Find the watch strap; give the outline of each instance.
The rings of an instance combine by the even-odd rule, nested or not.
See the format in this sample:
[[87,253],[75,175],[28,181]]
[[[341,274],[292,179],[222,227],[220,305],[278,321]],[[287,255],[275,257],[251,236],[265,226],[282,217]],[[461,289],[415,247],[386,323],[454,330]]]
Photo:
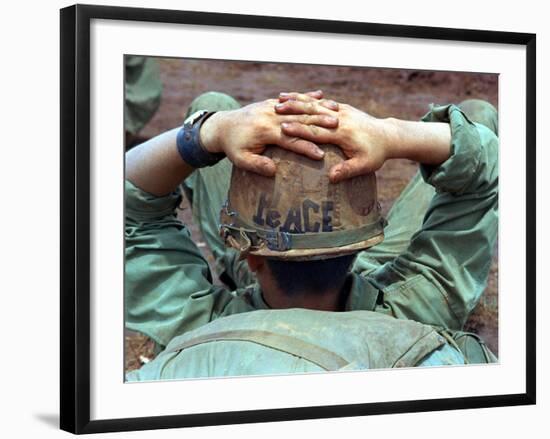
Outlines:
[[194,168],[200,168],[213,165],[217,163],[225,157],[225,153],[211,153],[205,149],[200,140],[200,129],[204,122],[216,112],[201,111],[190,116],[184,123],[177,135],[177,148],[180,155],[185,162]]

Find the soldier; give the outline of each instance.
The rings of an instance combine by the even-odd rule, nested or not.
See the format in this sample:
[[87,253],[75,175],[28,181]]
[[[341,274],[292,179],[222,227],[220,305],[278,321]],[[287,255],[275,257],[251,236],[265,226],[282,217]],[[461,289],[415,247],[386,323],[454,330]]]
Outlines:
[[[126,153],[126,326],[150,336],[163,352],[154,360],[126,377],[135,380],[406,366],[459,364],[497,360],[478,337],[461,331],[484,289],[496,238],[498,217],[498,162],[497,113],[488,103],[478,101],[461,104],[468,113],[453,105],[432,108],[421,122],[374,118],[352,107],[323,99],[321,93],[285,94],[279,98],[243,107],[226,95],[211,92],[194,100],[185,125],[160,135]],[[387,228],[379,215],[374,172],[391,158],[406,158],[420,162],[420,170],[390,210]],[[213,285],[209,267],[175,213],[181,196],[177,186],[183,181],[192,203],[193,215],[215,257],[220,278],[230,287]]]
[[160,105],[162,92],[162,83],[160,77],[160,69],[158,63],[154,58],[148,57],[129,55],[124,56],[125,78],[125,98],[124,107],[125,129],[125,140],[127,149],[147,139],[139,136],[139,132],[153,116]]

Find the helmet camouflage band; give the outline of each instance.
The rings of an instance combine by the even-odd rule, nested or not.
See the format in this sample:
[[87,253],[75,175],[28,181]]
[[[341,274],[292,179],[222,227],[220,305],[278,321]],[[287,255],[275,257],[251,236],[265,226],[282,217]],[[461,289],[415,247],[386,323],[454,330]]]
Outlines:
[[275,146],[269,146],[263,154],[273,159],[277,166],[276,177],[266,177],[233,167],[228,199],[221,212],[220,232],[227,245],[242,252],[274,258],[298,260],[324,259],[357,252],[381,242],[384,238],[383,229],[386,221],[380,216],[380,206],[377,200],[376,177],[373,173],[352,178],[334,184],[329,182],[328,171],[334,165],[344,160],[344,155],[339,147],[332,145],[320,145],[325,153],[324,160],[317,161]]

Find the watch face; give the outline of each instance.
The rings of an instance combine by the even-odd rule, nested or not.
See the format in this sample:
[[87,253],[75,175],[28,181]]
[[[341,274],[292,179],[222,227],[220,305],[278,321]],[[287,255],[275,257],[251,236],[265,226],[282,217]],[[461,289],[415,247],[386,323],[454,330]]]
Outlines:
[[184,122],[184,124],[194,125],[200,118],[202,116],[208,112],[207,110],[200,110],[190,115]]

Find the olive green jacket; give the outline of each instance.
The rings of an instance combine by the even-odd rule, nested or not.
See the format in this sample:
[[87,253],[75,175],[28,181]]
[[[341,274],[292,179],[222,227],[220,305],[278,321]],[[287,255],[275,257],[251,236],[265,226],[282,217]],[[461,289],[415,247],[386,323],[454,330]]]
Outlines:
[[437,333],[432,327],[408,320],[397,319],[372,311],[329,312],[304,309],[280,309],[276,310],[259,310],[221,318],[201,327],[174,338],[159,356],[139,369],[126,374],[128,381],[135,381],[230,376],[301,373],[440,365],[465,364],[460,352],[447,344],[445,337]]
[[[423,120],[450,122],[452,134],[452,156],[436,168],[421,166],[421,172],[407,187],[389,215],[389,231],[383,244],[360,253],[351,276],[351,287],[346,306],[347,310],[367,310],[454,331],[461,330],[469,314],[477,303],[485,287],[497,234],[498,218],[498,137],[483,125],[472,123],[456,106],[434,107]],[[176,217],[175,211],[181,198],[179,191],[163,197],[150,195],[126,181],[126,234],[125,319],[127,328],[149,335],[162,349],[175,337],[193,330],[221,317],[267,308],[258,285],[254,284],[232,291],[223,286],[213,285],[208,263],[190,238],[189,230]],[[392,253],[392,246],[415,214],[419,217],[419,228],[401,244],[398,255]],[[420,212],[415,202],[415,190],[430,194],[425,209]]]

